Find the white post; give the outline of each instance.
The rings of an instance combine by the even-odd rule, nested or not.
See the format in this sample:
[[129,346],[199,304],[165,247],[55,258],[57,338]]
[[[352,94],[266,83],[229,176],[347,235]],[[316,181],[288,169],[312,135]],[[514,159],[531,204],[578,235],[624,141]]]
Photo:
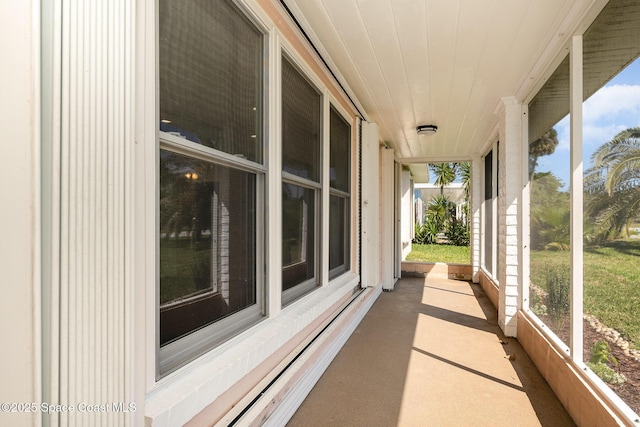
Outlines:
[[395,183],[394,150],[384,147],[380,147],[380,221],[378,229],[381,237],[380,248],[380,261],[382,286],[384,290],[393,290],[395,282],[394,266],[395,264],[395,229],[394,214],[396,202],[395,195]]
[[362,221],[362,229],[361,280],[362,286],[376,287],[380,284],[379,265],[379,222],[379,155],[378,126],[374,123],[362,122],[362,199],[361,203]]
[[517,312],[520,307],[520,300],[519,295],[521,279],[521,269],[519,265],[519,255],[521,251],[521,231],[519,225],[519,204],[521,204],[522,186],[522,108],[520,103],[513,97],[503,98],[499,112],[500,118],[499,135],[498,218],[498,259],[499,297],[498,316],[499,324],[506,336],[517,336]]
[[475,155],[471,161],[471,171],[472,175],[471,180],[470,233],[470,242],[472,273],[472,279],[474,283],[478,283],[481,260],[480,256],[481,252],[481,209],[483,198],[482,190],[483,186],[481,168],[482,161],[480,156]]
[[571,333],[570,342],[571,356],[575,361],[582,362],[583,356],[583,219],[583,174],[582,131],[582,107],[583,91],[582,68],[582,36],[574,36],[571,41],[570,66],[571,83],[570,90],[570,125],[571,129],[570,150],[571,176],[570,180],[571,218],[570,234],[571,244]]
[[[40,104],[39,39],[40,35],[39,2],[26,1],[22,2],[4,2],[0,19],[0,49],[7,60],[0,73],[2,88],[2,102],[0,106],[3,133],[0,143],[4,160],[0,172],[2,207],[0,211],[0,223],[3,227],[0,243],[0,262],[2,274],[2,297],[0,303],[0,323],[2,327],[3,350],[0,354],[2,378],[0,382],[0,402],[21,404],[41,401],[40,348],[40,215],[40,141],[39,112]],[[18,406],[17,413],[4,410],[0,411],[0,425],[36,425],[40,423],[39,407],[25,411]]]

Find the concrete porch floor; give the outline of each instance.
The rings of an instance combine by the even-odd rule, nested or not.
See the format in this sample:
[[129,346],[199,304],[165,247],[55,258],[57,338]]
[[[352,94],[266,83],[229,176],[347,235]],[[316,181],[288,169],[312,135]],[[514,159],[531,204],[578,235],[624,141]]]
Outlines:
[[[515,338],[505,338],[498,326],[495,310],[480,287],[468,282],[443,279],[403,278],[397,283],[394,291],[381,294],[378,299],[288,424],[293,426],[570,426],[575,424]],[[515,355],[515,359],[510,361],[507,355]]]

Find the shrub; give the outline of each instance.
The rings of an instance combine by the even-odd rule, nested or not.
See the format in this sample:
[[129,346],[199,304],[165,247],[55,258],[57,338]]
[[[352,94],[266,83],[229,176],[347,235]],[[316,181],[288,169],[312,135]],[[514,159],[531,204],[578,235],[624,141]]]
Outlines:
[[552,322],[556,330],[561,329],[568,314],[570,309],[570,279],[569,268],[566,266],[554,266],[548,268],[545,275],[547,294],[547,309]]
[[464,221],[456,218],[453,218],[450,222],[445,234],[449,242],[454,245],[459,246],[468,246],[470,238],[469,237],[469,231]]
[[615,357],[610,354],[611,349],[608,343],[604,340],[599,340],[594,346],[592,350],[592,354],[589,362],[587,362],[587,366],[600,378],[607,383],[616,385],[624,383],[626,380],[625,376],[617,372],[608,365],[612,363],[615,367],[619,365]]
[[570,246],[564,243],[558,242],[553,242],[546,244],[544,247],[545,250],[554,251],[566,251],[570,250]]
[[421,225],[415,224],[415,234],[414,238],[412,242],[418,244],[431,244],[436,242],[436,238],[439,231],[438,224],[434,218],[428,217],[426,222]]

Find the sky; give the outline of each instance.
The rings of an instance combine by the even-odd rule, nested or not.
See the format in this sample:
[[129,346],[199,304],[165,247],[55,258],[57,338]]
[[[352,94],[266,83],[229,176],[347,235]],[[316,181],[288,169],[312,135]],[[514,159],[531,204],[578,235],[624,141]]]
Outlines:
[[[589,98],[583,105],[583,167],[585,171],[591,166],[590,156],[598,147],[612,139],[617,133],[628,128],[640,126],[640,58],[638,58],[602,88]],[[537,171],[551,171],[563,182],[565,191],[569,188],[570,178],[570,162],[569,115],[554,126],[558,133],[559,144],[553,155],[539,157]]]

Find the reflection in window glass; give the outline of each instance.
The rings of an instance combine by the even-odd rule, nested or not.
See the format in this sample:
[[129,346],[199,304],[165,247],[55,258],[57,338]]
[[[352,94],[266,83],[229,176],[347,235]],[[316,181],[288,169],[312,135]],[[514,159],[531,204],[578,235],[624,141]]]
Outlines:
[[320,145],[321,99],[319,94],[296,68],[293,64],[283,57],[282,62],[282,132],[283,154],[283,171],[317,182],[320,181]]
[[583,150],[585,169],[584,192],[584,310],[586,320],[584,326],[584,362],[636,412],[640,414],[640,363],[633,359],[640,355],[640,169],[640,20],[640,2],[611,0],[584,36],[584,65],[585,93],[583,131]]
[[329,242],[329,267],[331,271],[339,270],[331,275],[332,277],[344,271],[348,268],[348,241],[346,237],[348,237],[348,210],[346,205],[348,199],[331,195],[330,198],[330,212],[329,227],[330,231]]
[[332,106],[330,113],[330,187],[329,236],[329,278],[337,277],[349,268],[349,242],[350,238],[349,227],[350,205],[350,155],[351,127]]
[[315,272],[315,190],[284,182],[283,190],[283,291],[314,278]]
[[331,188],[347,193],[350,191],[349,185],[350,171],[350,151],[351,129],[349,125],[335,109],[331,107],[330,114],[330,184]]
[[493,153],[489,152],[484,159],[484,267],[489,274],[493,275],[493,256],[494,252],[493,243],[493,187]]
[[319,235],[319,210],[321,166],[321,96],[305,77],[284,55],[282,61],[282,150],[283,172],[288,173],[284,177],[282,188],[282,223],[283,233],[282,252],[283,262],[282,279],[282,304],[287,304],[315,288],[318,284],[317,236]]
[[160,100],[160,130],[181,138],[257,162],[262,163],[262,149],[263,36],[235,5],[231,0],[208,1],[196,0],[161,0],[159,4],[159,81],[161,93]]
[[255,269],[256,247],[256,212],[255,208],[256,192],[256,178],[254,174],[232,169],[161,150],[160,155],[160,189],[159,193],[160,234],[159,238],[160,256],[160,342],[161,346],[252,305],[256,304],[256,273]]
[[569,190],[570,176],[569,145],[569,60],[568,55],[529,105],[529,163],[528,167],[530,192],[530,284],[529,307],[565,344],[569,344],[570,330],[570,196]]

